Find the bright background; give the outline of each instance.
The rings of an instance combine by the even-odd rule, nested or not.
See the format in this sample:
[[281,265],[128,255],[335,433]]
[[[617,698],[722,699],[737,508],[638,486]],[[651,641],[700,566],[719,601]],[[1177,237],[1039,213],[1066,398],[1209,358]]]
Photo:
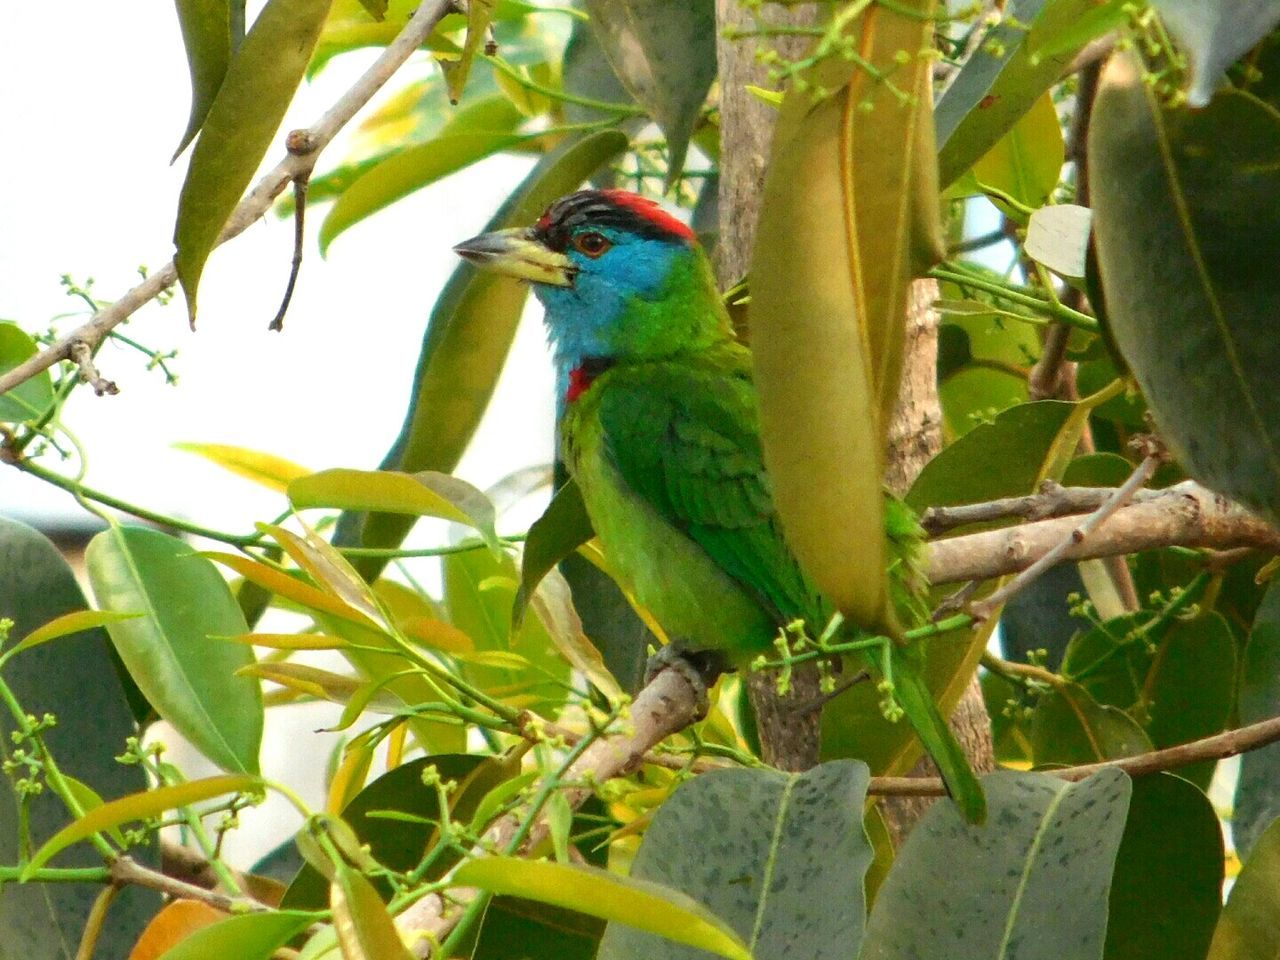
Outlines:
[[[65,419],[88,451],[87,485],[154,509],[232,532],[245,532],[284,509],[284,498],[172,446],[179,441],[226,443],[273,453],[313,469],[376,466],[399,430],[428,313],[457,260],[450,246],[478,232],[532,161],[496,156],[355,225],[321,260],[314,238],[326,207],[311,211],[302,274],[282,335],[266,330],[283,294],[292,253],[293,223],[270,215],[212,256],[202,282],[198,331],[189,331],[180,294],[166,307],[148,305],[122,331],[154,350],[178,350],[175,388],[136,351],[110,344],[99,354],[98,368],[121,387],[119,396],[98,398],[86,387],[69,402]],[[39,4],[9,4],[0,41],[0,316],[36,333],[60,313],[78,312],[56,323],[63,334],[85,320],[82,303],[65,296],[59,277],[94,278],[93,294],[109,301],[135,285],[140,264],[158,269],[172,254],[173,221],[187,158],[168,164],[188,115],[187,66],[172,5],[80,2],[62,9],[57,40],[48,32],[48,11]],[[529,309],[493,403],[459,474],[484,488],[519,467],[549,462],[552,449],[552,375],[536,309]],[[263,773],[292,783],[315,805],[322,806],[324,763],[337,737],[314,732],[337,719],[338,708],[321,705],[270,711]],[[0,513],[48,530],[90,519],[69,495],[9,468],[0,468]],[[361,52],[340,57],[300,91],[283,129],[310,125],[375,57]],[[274,797],[265,808],[245,812],[246,827],[227,838],[231,861],[244,867],[298,826],[298,817]],[[343,159],[350,138],[349,128],[320,159],[322,172]],[[431,69],[424,57],[403,68],[384,94]],[[203,768],[177,748],[171,757],[197,776]],[[283,151],[273,147],[264,166],[275,165]]]

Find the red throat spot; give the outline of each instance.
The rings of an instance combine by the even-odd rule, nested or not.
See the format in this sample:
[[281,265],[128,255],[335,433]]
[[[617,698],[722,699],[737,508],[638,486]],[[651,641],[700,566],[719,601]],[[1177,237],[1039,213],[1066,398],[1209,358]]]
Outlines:
[[598,374],[588,371],[585,367],[579,366],[570,371],[568,387],[566,393],[566,401],[571,404],[577,401],[580,396],[588,390]]
[[609,189],[601,192],[616,206],[624,208],[666,232],[687,241],[694,241],[695,233],[689,226],[667,212],[655,201],[623,189]]

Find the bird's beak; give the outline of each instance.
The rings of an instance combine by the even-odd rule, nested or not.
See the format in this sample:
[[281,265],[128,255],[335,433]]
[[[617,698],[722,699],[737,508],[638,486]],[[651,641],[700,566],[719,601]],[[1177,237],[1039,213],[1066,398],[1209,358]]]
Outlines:
[[532,230],[527,228],[516,228],[485,233],[460,243],[453,248],[456,253],[478,267],[532,282],[561,286],[572,286],[577,268],[567,256],[548,247],[536,238]]

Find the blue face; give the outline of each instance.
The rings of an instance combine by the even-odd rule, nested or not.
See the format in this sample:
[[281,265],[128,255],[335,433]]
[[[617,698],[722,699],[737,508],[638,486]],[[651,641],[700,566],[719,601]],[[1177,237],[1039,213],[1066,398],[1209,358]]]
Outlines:
[[564,252],[578,269],[571,287],[534,284],[534,292],[545,307],[548,330],[560,367],[570,369],[589,357],[609,357],[613,354],[630,306],[637,301],[657,301],[666,295],[675,259],[691,252],[684,243],[640,236],[617,228],[584,226],[572,234]]

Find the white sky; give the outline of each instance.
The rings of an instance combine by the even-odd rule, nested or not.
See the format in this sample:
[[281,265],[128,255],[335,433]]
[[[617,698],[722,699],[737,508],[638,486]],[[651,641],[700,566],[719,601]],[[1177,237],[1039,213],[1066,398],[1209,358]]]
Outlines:
[[[98,398],[85,388],[69,404],[66,420],[90,452],[87,483],[114,495],[211,526],[240,532],[281,512],[283,498],[172,446],[177,441],[228,443],[275,453],[309,467],[375,467],[399,429],[428,312],[456,262],[451,245],[476,233],[531,164],[528,160],[499,156],[447,180],[356,226],[334,243],[323,261],[314,241],[325,207],[313,209],[301,279],[282,335],[266,331],[284,289],[292,250],[293,223],[269,217],[213,255],[201,285],[198,333],[189,332],[180,298],[167,308],[147,307],[124,330],[153,349],[177,349],[178,387],[171,387],[132,350],[109,346],[98,356],[99,369],[121,386],[119,396]],[[39,332],[54,315],[80,307],[60,289],[60,274],[95,278],[98,297],[114,299],[136,282],[139,263],[156,269],[172,255],[173,219],[187,157],[170,168],[169,159],[186,122],[190,87],[173,5],[79,2],[61,9],[57,34],[49,30],[49,10],[40,4],[7,4],[0,41],[0,317]],[[519,467],[550,460],[553,412],[552,376],[536,307],[527,314],[490,413],[458,473],[484,487]],[[263,756],[264,773],[289,781],[318,806],[323,805],[323,762],[336,736],[313,734],[338,714],[322,705],[316,709],[272,711]],[[0,466],[0,513],[39,524],[82,513],[67,494]],[[243,819],[256,826],[230,836],[227,853],[242,867],[297,828],[297,816],[275,798]],[[284,129],[311,123],[349,84],[372,56],[357,53],[337,60],[297,97]],[[338,162],[346,151],[340,138],[321,160],[321,171]],[[417,60],[388,90],[429,68]],[[273,147],[266,165],[277,162],[282,149]],[[63,333],[81,321],[61,321]]]
[[[179,295],[168,308],[147,307],[123,330],[152,349],[177,349],[178,387],[166,386],[159,371],[146,372],[142,354],[109,344],[99,356],[99,369],[122,388],[117,397],[97,398],[86,388],[71,402],[66,420],[89,450],[89,485],[155,508],[237,531],[280,511],[282,499],[172,446],[176,440],[227,443],[265,450],[312,467],[375,467],[399,428],[428,311],[457,260],[449,247],[478,231],[529,164],[527,160],[499,156],[420,193],[348,231],[321,260],[314,239],[326,206],[312,210],[302,276],[282,335],[266,331],[284,289],[292,247],[292,223],[270,216],[212,256],[201,285],[199,331],[189,332]],[[78,307],[59,287],[60,274],[95,278],[95,294],[114,299],[136,282],[139,263],[158,268],[172,253],[173,219],[187,157],[168,163],[187,118],[189,87],[180,38],[171,4],[74,3],[56,40],[48,31],[48,12],[39,4],[9,4],[0,46],[0,316],[36,332],[55,315]],[[530,310],[515,346],[513,363],[477,444],[458,472],[482,486],[523,465],[550,459],[552,379],[535,310]],[[33,519],[78,511],[68,495],[6,469],[0,472],[0,513]],[[307,125],[339,95],[370,58],[361,52],[339,59],[299,94],[284,128]],[[340,160],[346,147],[340,138],[321,159],[321,171]],[[417,60],[402,76],[418,76],[428,65]],[[63,333],[79,321],[61,321]],[[273,147],[268,166],[282,154]]]

